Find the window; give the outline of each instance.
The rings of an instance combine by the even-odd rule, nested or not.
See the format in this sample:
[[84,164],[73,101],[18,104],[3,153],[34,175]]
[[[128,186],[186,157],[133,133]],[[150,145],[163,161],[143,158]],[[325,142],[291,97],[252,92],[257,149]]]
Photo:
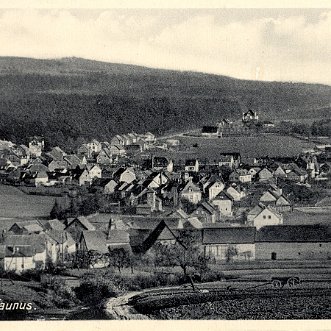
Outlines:
[[263,215],[263,219],[266,219],[266,217],[267,216]]
[[269,214],[268,219],[271,219],[271,215],[270,216]]

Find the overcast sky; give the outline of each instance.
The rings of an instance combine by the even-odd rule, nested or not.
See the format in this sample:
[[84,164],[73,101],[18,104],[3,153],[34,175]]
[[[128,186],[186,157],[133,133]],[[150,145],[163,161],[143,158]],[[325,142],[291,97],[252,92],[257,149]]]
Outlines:
[[199,71],[226,75],[246,79],[315,82],[331,84],[331,9],[265,9],[152,9],[104,10],[82,9],[78,10],[64,9],[47,10],[25,9],[18,10],[2,9],[0,13],[0,56],[19,56],[41,58],[55,58],[73,56],[119,63],[137,64],[151,67]]

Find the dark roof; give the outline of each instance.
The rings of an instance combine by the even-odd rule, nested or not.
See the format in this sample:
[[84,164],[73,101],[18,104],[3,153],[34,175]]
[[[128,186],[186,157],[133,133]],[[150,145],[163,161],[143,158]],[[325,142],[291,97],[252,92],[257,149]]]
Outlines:
[[331,242],[331,228],[327,225],[314,224],[312,225],[297,225],[265,226],[260,229],[257,233],[257,242]]
[[196,165],[196,161],[198,160],[195,159],[188,159],[187,161],[186,159],[185,166],[195,166]]
[[204,228],[203,230],[202,243],[205,244],[247,244],[255,242],[255,234],[256,230],[255,227],[226,227],[222,228]]
[[203,126],[202,131],[202,133],[217,133],[218,131],[218,127],[216,126]]
[[69,223],[67,227],[68,228],[75,222],[80,222],[86,230],[95,230],[95,227],[91,224],[87,218],[83,216],[79,216],[79,217],[71,219],[69,219]]

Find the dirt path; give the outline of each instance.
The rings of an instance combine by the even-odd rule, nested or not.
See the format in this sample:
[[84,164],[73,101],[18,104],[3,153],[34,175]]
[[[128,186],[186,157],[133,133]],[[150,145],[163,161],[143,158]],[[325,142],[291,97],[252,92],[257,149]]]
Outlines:
[[118,297],[109,299],[106,304],[106,310],[107,314],[109,314],[111,318],[118,320],[137,320],[148,319],[147,316],[140,314],[132,307],[128,305],[128,300],[132,297],[141,293],[143,292],[130,292],[126,294]]

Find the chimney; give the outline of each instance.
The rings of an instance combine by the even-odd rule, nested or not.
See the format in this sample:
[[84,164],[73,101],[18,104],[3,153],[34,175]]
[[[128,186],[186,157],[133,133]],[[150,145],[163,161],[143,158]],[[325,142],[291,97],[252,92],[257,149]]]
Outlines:
[[110,217],[108,225],[107,239],[110,239],[110,233],[112,229],[112,220]]

